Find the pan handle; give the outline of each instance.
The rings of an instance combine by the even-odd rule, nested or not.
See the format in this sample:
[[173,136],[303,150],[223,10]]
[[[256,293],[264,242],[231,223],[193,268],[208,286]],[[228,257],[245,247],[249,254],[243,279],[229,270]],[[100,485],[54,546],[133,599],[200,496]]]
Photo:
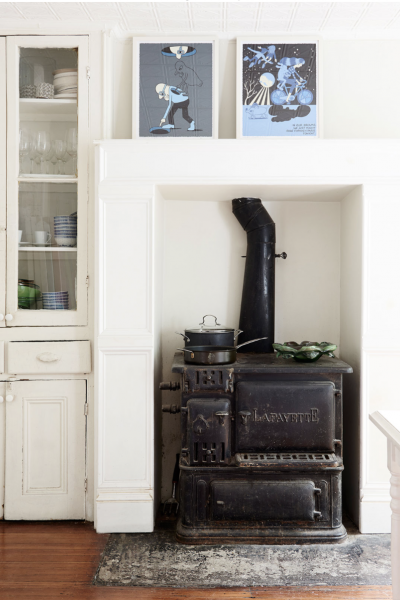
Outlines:
[[188,352],[191,353],[191,357],[192,359],[194,358],[194,354],[192,350],[183,348],[178,348],[176,349],[184,352]]
[[176,334],[181,335],[184,339],[185,341],[190,342],[190,338],[186,335],[179,332],[175,332]]
[[238,329],[234,331],[234,335],[235,334],[233,339],[236,340],[236,339],[243,331],[239,329]]
[[245,345],[258,341],[266,339],[269,339],[266,337],[260,337],[262,338],[258,338],[248,341],[236,346],[236,350],[237,349]]

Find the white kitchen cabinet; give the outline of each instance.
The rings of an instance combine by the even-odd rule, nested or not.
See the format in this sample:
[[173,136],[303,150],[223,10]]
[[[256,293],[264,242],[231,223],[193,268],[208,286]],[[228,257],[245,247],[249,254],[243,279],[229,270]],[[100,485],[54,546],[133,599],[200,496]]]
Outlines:
[[[0,325],[3,329],[0,342],[0,509],[0,518],[11,519],[84,519],[89,496],[86,492],[86,469],[87,411],[91,377],[90,324],[88,320],[88,256],[89,158],[89,35],[36,36],[0,36]],[[99,122],[92,114],[92,125]]]
[[6,425],[5,506],[5,519],[13,519],[46,520],[51,519],[85,519],[85,481],[86,381],[78,380],[54,380],[52,381],[20,381],[4,383],[5,388]]

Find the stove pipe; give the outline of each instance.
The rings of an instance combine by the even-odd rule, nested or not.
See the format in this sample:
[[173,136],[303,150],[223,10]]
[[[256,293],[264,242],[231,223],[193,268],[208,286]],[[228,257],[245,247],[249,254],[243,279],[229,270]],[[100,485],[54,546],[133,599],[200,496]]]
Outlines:
[[242,352],[273,353],[272,344],[274,340],[275,282],[275,224],[259,198],[237,198],[232,201],[232,211],[247,234],[247,248],[239,327],[243,332],[240,336],[240,343],[253,339],[267,336],[268,339],[246,346],[237,351]]

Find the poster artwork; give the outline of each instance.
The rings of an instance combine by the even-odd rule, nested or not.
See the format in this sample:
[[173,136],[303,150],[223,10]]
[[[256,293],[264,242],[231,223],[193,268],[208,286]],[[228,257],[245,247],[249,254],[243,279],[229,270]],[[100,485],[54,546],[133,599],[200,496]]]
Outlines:
[[213,97],[213,43],[156,43],[144,42],[139,44],[139,137],[212,137],[213,127],[212,101]]
[[260,136],[298,136],[317,137],[317,50],[316,43],[265,43],[259,44],[243,44],[242,49],[242,133],[243,137]]

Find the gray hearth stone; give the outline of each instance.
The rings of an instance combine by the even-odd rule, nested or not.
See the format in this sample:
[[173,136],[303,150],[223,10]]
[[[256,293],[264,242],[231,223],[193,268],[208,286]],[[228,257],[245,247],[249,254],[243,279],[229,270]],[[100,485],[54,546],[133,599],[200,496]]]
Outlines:
[[110,536],[94,580],[95,585],[108,586],[130,586],[192,588],[282,586],[318,586],[391,585],[390,548],[390,535],[382,534],[361,535],[353,528],[344,544],[294,545],[289,546],[253,545],[184,545],[176,542],[173,531],[160,530],[150,534],[114,534]]

